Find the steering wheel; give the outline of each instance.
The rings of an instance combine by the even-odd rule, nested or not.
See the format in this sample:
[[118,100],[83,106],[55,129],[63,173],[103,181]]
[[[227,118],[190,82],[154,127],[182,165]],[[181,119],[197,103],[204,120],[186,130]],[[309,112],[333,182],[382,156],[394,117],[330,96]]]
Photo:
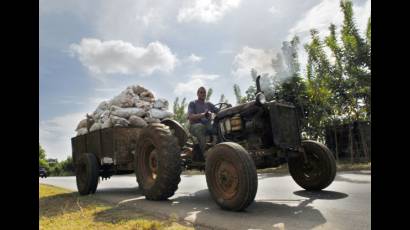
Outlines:
[[222,106],[225,105],[228,107],[226,108],[232,107],[232,105],[228,103],[224,102],[219,103],[215,104],[215,107],[219,106],[219,108],[217,109],[221,110]]

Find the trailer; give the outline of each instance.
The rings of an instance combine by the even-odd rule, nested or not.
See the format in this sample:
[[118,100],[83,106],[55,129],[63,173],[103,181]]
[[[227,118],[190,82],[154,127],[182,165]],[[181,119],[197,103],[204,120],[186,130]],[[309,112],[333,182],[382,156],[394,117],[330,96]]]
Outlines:
[[[114,127],[96,130],[83,135],[76,136],[71,139],[72,147],[72,156],[75,167],[77,188],[81,195],[86,195],[91,193],[95,193],[99,182],[99,176],[103,179],[107,179],[114,175],[135,173],[139,184],[148,199],[158,200],[162,200],[172,196],[177,188],[181,172],[178,141],[168,126],[160,123],[155,123],[142,128],[134,127]],[[173,176],[159,175],[158,171],[163,172],[168,172]]]

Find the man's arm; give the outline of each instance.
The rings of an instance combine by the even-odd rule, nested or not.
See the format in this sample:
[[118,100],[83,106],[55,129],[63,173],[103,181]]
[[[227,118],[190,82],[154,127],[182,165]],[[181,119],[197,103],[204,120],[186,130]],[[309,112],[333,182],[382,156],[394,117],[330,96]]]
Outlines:
[[195,106],[193,102],[191,102],[188,107],[188,118],[191,123],[193,123],[199,121],[201,119],[206,117],[206,112],[202,113],[195,114],[194,107]]
[[204,118],[206,117],[206,113],[202,113],[198,114],[189,114],[188,117],[191,122],[195,122],[201,120],[199,119]]

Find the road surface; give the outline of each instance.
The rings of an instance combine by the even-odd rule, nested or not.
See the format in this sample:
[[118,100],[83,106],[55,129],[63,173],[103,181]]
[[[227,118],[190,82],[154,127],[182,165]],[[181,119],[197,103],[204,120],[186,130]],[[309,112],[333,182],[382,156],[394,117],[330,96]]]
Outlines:
[[[182,175],[178,191],[167,201],[149,201],[144,199],[140,192],[134,175],[124,175],[114,176],[108,180],[100,181],[95,197],[99,199],[131,207],[138,211],[143,211],[155,216],[176,218],[190,222],[199,229],[304,229],[338,229],[342,230],[371,229],[371,180],[370,171],[359,171],[357,172],[339,172],[331,185],[323,191],[318,193],[305,191],[295,183],[289,175],[279,175],[270,173],[258,174],[258,189],[255,200],[244,212],[233,212],[221,210],[212,199],[207,189],[205,175]],[[40,183],[49,184],[69,189],[77,192],[75,177],[50,177],[38,179]]]

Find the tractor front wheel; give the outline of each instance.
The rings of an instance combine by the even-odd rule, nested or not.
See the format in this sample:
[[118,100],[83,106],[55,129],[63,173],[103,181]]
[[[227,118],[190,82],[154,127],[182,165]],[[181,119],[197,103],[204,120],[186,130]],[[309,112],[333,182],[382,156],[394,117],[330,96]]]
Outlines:
[[335,177],[336,173],[336,165],[334,157],[331,151],[324,145],[318,142],[309,140],[301,142],[304,149],[307,159],[306,163],[302,154],[298,157],[290,158],[288,164],[290,173],[292,177],[297,184],[303,188],[307,190],[321,190],[329,186],[333,181]]
[[240,145],[232,142],[225,142],[216,145],[207,151],[206,167],[205,171],[207,184],[212,197],[220,207],[227,210],[238,211],[244,210],[246,208],[253,202],[256,194],[258,181],[255,164],[249,153]]

